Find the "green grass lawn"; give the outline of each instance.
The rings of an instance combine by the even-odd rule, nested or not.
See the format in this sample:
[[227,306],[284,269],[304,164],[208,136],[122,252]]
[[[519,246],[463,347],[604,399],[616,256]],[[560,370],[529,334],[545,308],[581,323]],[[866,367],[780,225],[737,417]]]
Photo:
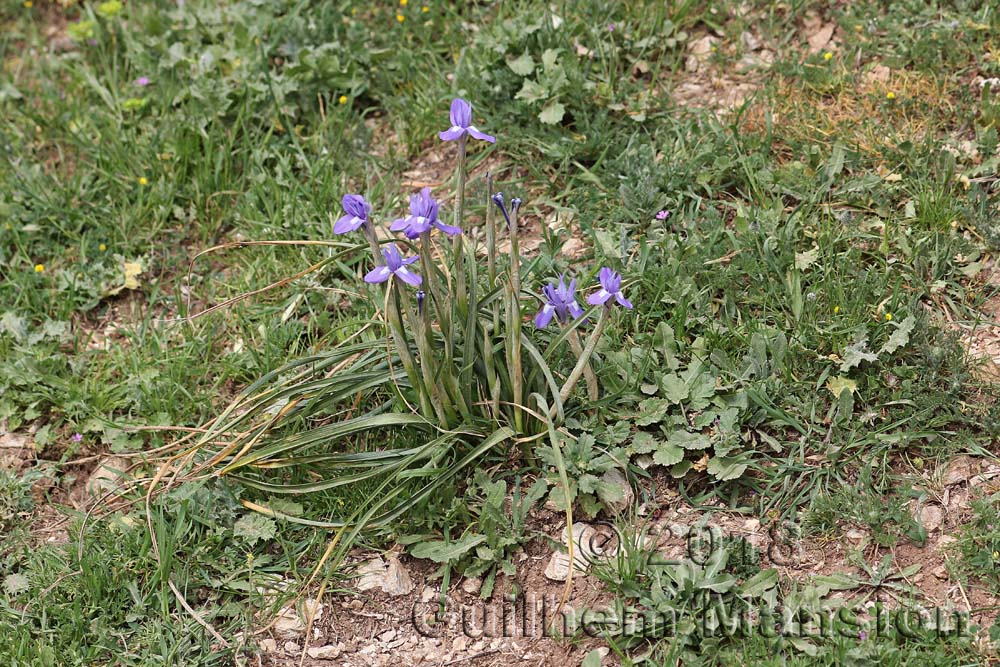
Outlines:
[[[0,438],[30,445],[30,453],[0,468],[0,663],[12,665],[222,665],[255,653],[253,639],[222,646],[205,625],[231,639],[267,625],[276,605],[259,590],[279,577],[304,586],[318,564],[330,590],[349,589],[344,557],[351,546],[378,549],[398,543],[439,566],[445,582],[476,575],[493,584],[515,574],[518,550],[538,536],[530,516],[547,499],[583,518],[612,517],[617,494],[601,476],[617,468],[654,504],[653,488],[670,487],[686,503],[761,519],[766,526],[797,521],[807,542],[838,541],[850,526],[872,533],[853,566],[870,590],[892,588],[886,574],[866,571],[901,545],[926,546],[929,536],[911,507],[936,500],[933,481],[960,454],[993,462],[1000,420],[995,401],[997,365],[969,354],[970,340],[996,341],[1000,97],[1000,17],[991,1],[736,2],[732,0],[517,2],[64,2],[0,0]],[[372,263],[361,240],[332,235],[344,193],[363,192],[382,222],[404,215],[410,194],[431,186],[448,223],[454,209],[455,144],[439,141],[455,96],[472,102],[474,123],[498,142],[469,142],[464,225],[469,239],[497,220],[487,185],[521,199],[522,250],[525,387],[545,393],[576,365],[568,334],[531,325],[542,285],[566,272],[589,294],[603,265],[620,272],[632,308],[590,312],[583,339],[602,321],[591,363],[599,393],[578,388],[549,424],[506,404],[427,424],[398,421],[418,394],[401,371],[386,370],[385,296],[362,281]],[[607,633],[613,659],[654,664],[973,664],[986,659],[978,641],[941,638],[816,641],[707,636],[694,632],[653,642]],[[685,594],[664,594],[678,573],[651,562],[638,548],[599,576],[610,593],[649,609],[691,610],[701,588],[789,603],[818,589],[732,565],[695,573]],[[996,488],[987,484],[960,510],[951,575],[983,596],[998,596]],[[481,345],[509,366],[511,324],[491,317],[503,294],[489,284],[482,245],[470,287],[482,305],[486,343],[459,319],[456,352],[432,333],[433,344],[466,360],[461,381],[490,371],[471,352]],[[147,502],[141,482],[92,515],[75,502],[99,459],[116,454],[147,484],[168,456],[200,444]],[[356,531],[331,531],[378,515],[381,496],[399,499],[401,511]],[[246,458],[221,455],[202,471],[193,468],[232,442]],[[349,476],[383,453],[394,463]],[[979,637],[1000,636],[999,624],[979,628]],[[47,540],[54,524],[67,539]]]

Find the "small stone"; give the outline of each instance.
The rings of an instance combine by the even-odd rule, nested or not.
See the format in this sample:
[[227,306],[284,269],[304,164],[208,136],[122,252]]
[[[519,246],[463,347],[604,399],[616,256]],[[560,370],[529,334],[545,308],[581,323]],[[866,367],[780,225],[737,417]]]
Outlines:
[[286,653],[290,654],[294,654],[300,652],[300,647],[295,641],[289,641],[284,644],[283,648]]
[[359,580],[357,584],[357,589],[362,592],[371,590],[380,589],[386,574],[387,567],[385,562],[381,557],[377,557],[366,562],[357,568],[357,573],[359,576]]
[[570,237],[563,245],[560,252],[569,259],[578,259],[584,255],[588,248],[586,243],[582,240],[575,237]]
[[477,577],[468,577],[463,580],[462,587],[463,591],[471,595],[475,595],[480,592],[482,585],[482,580]]
[[263,639],[259,642],[259,646],[262,652],[269,653],[277,652],[278,648],[277,641],[274,639],[269,637]]
[[275,633],[280,637],[287,638],[297,636],[304,632],[307,627],[293,606],[287,606],[278,611],[278,617],[273,626]]
[[324,660],[330,660],[338,658],[341,654],[342,650],[339,646],[329,645],[314,647],[310,647],[306,650],[310,658]]
[[382,642],[385,643],[393,641],[396,637],[397,631],[394,629],[390,629],[385,631],[378,635],[378,639]]
[[[573,567],[577,573],[585,574],[591,563],[605,555],[604,545],[611,537],[598,531],[592,526],[583,522],[573,523],[574,561]],[[552,581],[564,581],[569,577],[570,565],[568,552],[558,551],[552,554],[543,574]],[[562,543],[567,546],[569,541],[568,530],[564,527],[561,537]]]
[[387,565],[385,577],[382,587],[382,590],[389,595],[395,597],[409,594],[413,590],[414,586],[408,572],[402,564],[394,557],[390,557]]
[[920,520],[924,528],[927,532],[931,532],[941,528],[944,518],[944,511],[940,506],[934,505],[924,505],[920,511]]
[[941,535],[938,540],[936,546],[937,550],[943,550],[949,548],[953,544],[957,542],[956,538],[950,535]]
[[122,486],[122,480],[125,476],[125,472],[131,465],[127,459],[115,456],[111,456],[103,459],[90,477],[86,485],[86,489],[89,496],[94,499],[99,499],[107,493],[114,491]]
[[745,49],[752,51],[757,51],[761,45],[760,40],[752,33],[748,31],[741,32],[741,40]]
[[808,37],[808,41],[811,53],[817,53],[823,50],[831,40],[836,26],[834,23],[829,23],[822,26],[814,33]]
[[421,592],[420,599],[422,603],[428,603],[435,599],[437,592],[433,588],[429,586],[425,586]]
[[413,590],[413,583],[407,571],[394,555],[389,557],[388,562],[379,557],[370,560],[360,566],[357,571],[359,578],[357,586],[359,591],[381,590],[391,596],[395,597],[408,594]]
[[621,490],[621,499],[609,503],[611,509],[619,513],[626,511],[630,508],[635,498],[635,493],[622,471],[617,468],[611,468],[602,475],[601,481],[605,483]]
[[975,463],[973,459],[966,455],[962,455],[949,462],[945,470],[943,477],[943,481],[944,485],[949,486],[959,484],[968,480],[974,475]]
[[867,536],[863,532],[856,529],[850,529],[845,533],[845,537],[852,540],[863,540]]
[[453,653],[463,653],[467,650],[468,642],[467,637],[460,635],[454,639],[451,649]]
[[947,569],[945,565],[940,565],[932,572],[933,576],[943,580],[948,579],[948,574]]

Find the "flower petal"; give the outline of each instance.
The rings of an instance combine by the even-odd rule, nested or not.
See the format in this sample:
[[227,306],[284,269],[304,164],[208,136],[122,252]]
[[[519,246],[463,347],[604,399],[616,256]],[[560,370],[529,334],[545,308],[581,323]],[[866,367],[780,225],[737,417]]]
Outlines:
[[402,265],[407,266],[405,265],[410,265],[418,261],[419,259],[419,255],[415,255],[415,256],[408,258],[402,260]]
[[383,265],[375,268],[367,273],[364,278],[364,281],[368,283],[378,283],[385,282],[392,274],[391,270],[386,266]]
[[413,286],[419,286],[422,282],[422,278],[405,267],[401,267],[394,272],[397,277],[403,281]]
[[612,298],[612,293],[602,288],[602,289],[588,297],[587,302],[591,305],[600,305],[605,303]]
[[338,219],[333,228],[334,233],[339,234],[343,234],[357,230],[365,221],[363,219],[347,214]]
[[446,141],[457,140],[466,133],[465,129],[457,126],[453,126],[445,131],[439,132],[439,139]]
[[446,224],[439,221],[435,221],[434,226],[443,232],[447,234],[452,236],[457,235],[462,233],[462,229],[459,227]]
[[535,321],[536,328],[541,329],[548,325],[552,319],[556,309],[550,305],[546,305],[536,314]]
[[633,309],[633,304],[623,296],[623,295],[619,290],[615,296],[618,303],[624,307],[628,309]]
[[495,143],[496,140],[494,136],[486,134],[478,129],[474,126],[468,126],[468,133],[473,137],[480,140],[486,141],[490,143]]
[[404,231],[409,225],[409,218],[401,218],[393,221],[390,225],[390,230],[394,232]]
[[581,306],[574,300],[568,305],[569,312],[574,319],[580,317],[584,312]]
[[371,208],[362,195],[354,194],[345,194],[342,199],[342,206],[345,212],[353,216],[361,218],[364,220],[368,218]]
[[453,126],[457,126],[463,128],[467,128],[471,123],[472,112],[471,105],[465,100],[461,98],[456,98],[451,102],[450,115],[450,119]]

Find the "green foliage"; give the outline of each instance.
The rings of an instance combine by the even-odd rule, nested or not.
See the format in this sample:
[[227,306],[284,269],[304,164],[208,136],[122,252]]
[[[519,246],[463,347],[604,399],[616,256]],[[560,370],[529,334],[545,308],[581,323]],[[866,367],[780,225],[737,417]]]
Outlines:
[[536,480],[528,489],[523,489],[519,478],[515,479],[509,496],[507,483],[503,480],[493,480],[478,470],[463,499],[456,501],[454,507],[462,509],[463,522],[470,525],[469,531],[458,539],[449,541],[435,539],[429,535],[409,535],[400,539],[400,543],[411,544],[410,553],[415,557],[428,559],[443,565],[438,574],[452,569],[466,577],[483,578],[480,595],[484,599],[491,597],[499,572],[511,577],[516,574],[515,554],[534,536],[528,531],[526,522],[530,511],[545,494],[547,487],[544,481]]
[[[549,467],[547,479],[551,487],[548,500],[558,507],[564,507],[569,503],[577,503],[585,516],[594,517],[602,507],[621,501],[625,493],[620,485],[603,480],[603,475],[611,470],[624,468],[626,461],[625,452],[620,448],[604,449],[597,447],[595,437],[588,433],[581,433],[578,437],[562,436],[561,460],[552,444],[540,445],[536,451],[542,463]],[[558,467],[565,465],[565,473],[569,482],[568,496],[560,481]]]

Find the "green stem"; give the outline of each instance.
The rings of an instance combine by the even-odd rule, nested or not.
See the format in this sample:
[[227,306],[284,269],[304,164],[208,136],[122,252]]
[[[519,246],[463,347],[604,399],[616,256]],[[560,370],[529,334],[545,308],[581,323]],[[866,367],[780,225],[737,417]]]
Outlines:
[[[454,409],[449,402],[446,395],[440,388],[435,380],[436,370],[435,360],[430,343],[430,334],[429,323],[424,316],[415,316],[408,304],[405,309],[407,320],[414,325],[413,327],[420,357],[419,365],[424,385],[429,394],[429,399],[439,420],[441,427],[447,429],[449,424],[454,417]],[[398,291],[394,293],[398,300]]]
[[[584,367],[583,371],[588,389],[588,394],[591,401],[597,401],[599,394],[599,389],[596,376],[588,360]],[[583,358],[583,346],[577,330],[574,328],[569,331],[568,336],[568,340],[571,348],[578,359]]]
[[[465,229],[463,233],[453,236],[454,263],[456,278],[456,291],[458,311],[460,317],[468,313],[468,301],[466,287],[466,279],[464,267],[464,247],[463,238]],[[461,229],[464,216],[464,205],[466,178],[466,152],[467,135],[463,135],[458,141],[458,163],[456,177],[456,189],[453,224]]]
[[511,291],[509,297],[509,315],[508,332],[511,342],[510,348],[511,354],[510,367],[513,395],[515,428],[519,433],[523,433],[523,412],[521,408],[523,396],[523,383],[521,349],[521,337],[522,315],[520,305],[521,282],[520,277],[520,261],[518,240],[517,211],[516,206],[510,210],[511,267]]
[[589,360],[595,349],[600,336],[607,321],[610,307],[605,305],[602,309],[598,322],[590,336],[584,349],[578,360],[576,365],[562,388],[560,392],[560,402],[565,403],[573,389],[579,380],[588,364]]
[[393,288],[394,283],[390,282],[389,286],[391,303],[387,308],[387,318],[391,334],[394,340],[400,358],[411,384],[419,399],[422,413],[429,417],[432,413],[432,406],[429,400],[428,392],[424,386],[419,375],[404,332],[400,310],[400,304],[396,292]]
[[[488,269],[488,290],[492,291],[496,286],[497,271],[496,264],[496,220],[492,198],[494,182],[492,173],[487,173],[486,180],[487,199],[485,216],[486,220],[486,246]],[[493,335],[499,331],[500,323],[498,303],[494,299],[492,307]]]

